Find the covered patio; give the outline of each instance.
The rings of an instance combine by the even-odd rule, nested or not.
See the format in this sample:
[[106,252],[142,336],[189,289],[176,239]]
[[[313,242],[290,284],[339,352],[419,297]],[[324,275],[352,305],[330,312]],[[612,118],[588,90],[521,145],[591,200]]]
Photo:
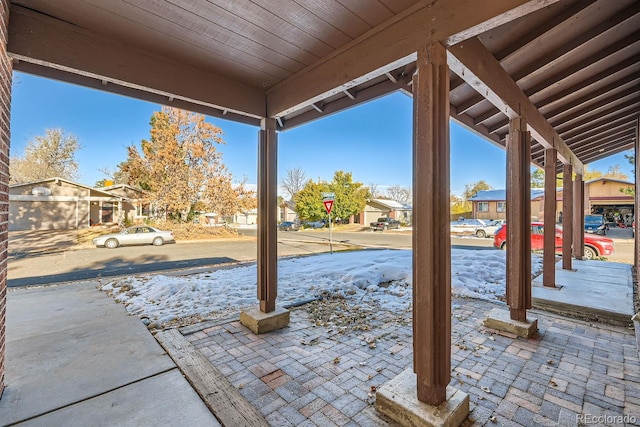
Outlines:
[[[545,261],[542,286],[554,289],[556,282],[553,230],[556,210],[556,173],[563,173],[564,239],[562,269],[573,270],[572,259],[583,258],[584,165],[627,149],[638,149],[640,2],[633,0],[490,1],[479,6],[474,1],[374,0],[363,2],[328,0],[308,2],[247,0],[242,2],[194,1],[187,4],[152,0],[103,2],[91,0],[0,0],[2,19],[2,141],[3,220],[0,241],[5,249],[0,259],[0,391],[4,386],[8,189],[9,125],[12,73],[13,69],[257,126],[259,177],[257,307],[241,314],[241,322],[258,334],[287,326],[292,313],[277,305],[277,133],[398,90],[414,98],[413,126],[413,305],[411,334],[413,366],[390,380],[410,383],[406,396],[421,418],[438,417],[435,423],[458,424],[468,416],[468,391],[452,380],[452,362],[456,356],[451,295],[449,216],[449,119],[456,120],[484,138],[507,149],[507,300],[508,310],[499,319],[526,337],[553,326],[552,320],[527,316],[532,306],[530,244],[530,165],[543,167],[548,178],[545,183]],[[389,416],[414,410],[401,403],[399,409],[378,409]],[[640,239],[636,232],[636,267]]]

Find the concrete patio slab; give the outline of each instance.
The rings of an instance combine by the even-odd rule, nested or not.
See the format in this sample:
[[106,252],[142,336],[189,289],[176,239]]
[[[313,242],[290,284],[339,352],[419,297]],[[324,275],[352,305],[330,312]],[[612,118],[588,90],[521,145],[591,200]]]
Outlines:
[[[194,402],[200,399],[196,392],[192,389],[178,370],[171,371],[137,382],[85,401],[69,406],[30,420],[20,424],[26,426],[103,426],[117,426],[146,427],[187,425],[192,426],[221,426],[204,405],[193,405]],[[153,397],[147,400],[141,405],[143,397]]]
[[563,270],[560,263],[556,264],[556,285],[562,285],[561,289],[550,289],[542,287],[542,275],[535,278],[533,282],[532,294],[534,307],[561,313],[578,316],[582,318],[609,322],[619,324],[629,324],[634,313],[633,306],[633,289],[632,266],[627,264],[589,260],[573,260],[574,270]]
[[[52,413],[61,408],[85,402],[107,393],[127,392],[128,387],[143,382],[172,370],[178,372],[175,365],[138,318],[128,315],[123,306],[116,303],[105,294],[96,289],[94,281],[57,286],[12,290],[7,293],[7,350],[5,388],[0,404],[0,425],[10,424]],[[184,404],[181,412],[166,406],[157,406],[156,393],[141,393],[135,402],[129,403],[138,409],[129,416],[146,417],[145,413],[150,412],[153,418],[158,416],[171,417],[208,411],[199,398],[191,399],[195,410]],[[172,387],[176,381],[168,378],[168,384],[159,386],[158,390]],[[102,418],[110,416],[110,410],[95,416]],[[116,405],[111,409],[116,417],[119,410]],[[91,425],[100,425],[100,420],[96,419]],[[183,378],[184,386],[191,389]]]

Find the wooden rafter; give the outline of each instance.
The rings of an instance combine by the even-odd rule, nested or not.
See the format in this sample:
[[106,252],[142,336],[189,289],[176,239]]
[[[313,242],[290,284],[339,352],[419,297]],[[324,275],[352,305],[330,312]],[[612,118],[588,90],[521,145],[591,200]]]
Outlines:
[[96,81],[94,87],[109,91],[119,92],[117,87],[123,87],[122,92],[135,91],[138,98],[145,98],[145,93],[163,96],[166,103],[170,97],[189,103],[257,118],[264,117],[265,113],[264,91],[212,74],[178,64],[103,38],[99,35],[62,21],[18,6],[12,5],[8,51],[10,56],[20,61],[13,67],[17,70],[27,70],[31,67],[40,67],[40,75],[51,76],[61,80],[76,83],[78,79],[85,83],[89,78]]
[[558,134],[494,57],[486,48],[478,38],[472,38],[449,48],[449,63],[452,70],[469,84],[479,93],[483,95],[501,111],[511,119],[521,116],[526,117],[529,128],[537,142],[548,148],[556,148],[560,157],[564,163],[571,163],[578,173],[582,172],[582,163],[571,151]]
[[[484,4],[482,8],[477,8],[472,0],[450,0],[446,2],[434,2],[430,0],[422,0],[414,6],[361,36],[337,51],[300,71],[267,91],[267,115],[272,116],[286,115],[375,77],[415,61],[417,50],[430,41],[439,41],[446,45],[451,45],[548,6],[556,1],[497,0]],[[456,10],[456,20],[450,20],[452,10]]]

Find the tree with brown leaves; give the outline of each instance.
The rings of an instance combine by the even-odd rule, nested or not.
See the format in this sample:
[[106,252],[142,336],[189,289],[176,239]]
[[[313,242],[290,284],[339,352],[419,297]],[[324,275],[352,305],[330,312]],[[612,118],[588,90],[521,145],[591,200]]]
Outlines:
[[128,147],[128,160],[118,166],[129,179],[128,184],[136,186],[149,191],[152,199],[148,200],[170,217],[184,221],[189,220],[196,204],[212,211],[223,217],[232,215],[244,204],[245,192],[244,185],[234,185],[232,175],[222,163],[222,157],[214,145],[224,143],[221,129],[205,120],[205,116],[163,106],[162,111],[154,113],[151,119],[151,138],[141,142],[141,152],[134,146]]

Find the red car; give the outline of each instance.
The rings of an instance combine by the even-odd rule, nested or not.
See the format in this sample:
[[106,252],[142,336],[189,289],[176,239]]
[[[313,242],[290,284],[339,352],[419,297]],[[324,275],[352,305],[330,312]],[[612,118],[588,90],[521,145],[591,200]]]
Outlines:
[[[594,234],[584,234],[584,259],[593,259],[600,256],[607,256],[612,254],[614,250],[614,243],[612,239]],[[531,224],[531,244],[532,250],[542,250],[544,245],[544,224],[540,222],[535,222]],[[507,225],[505,224],[494,234],[494,247],[501,249],[506,249],[506,241]],[[557,252],[561,252],[563,243],[562,232],[562,228],[556,227],[555,246]]]

